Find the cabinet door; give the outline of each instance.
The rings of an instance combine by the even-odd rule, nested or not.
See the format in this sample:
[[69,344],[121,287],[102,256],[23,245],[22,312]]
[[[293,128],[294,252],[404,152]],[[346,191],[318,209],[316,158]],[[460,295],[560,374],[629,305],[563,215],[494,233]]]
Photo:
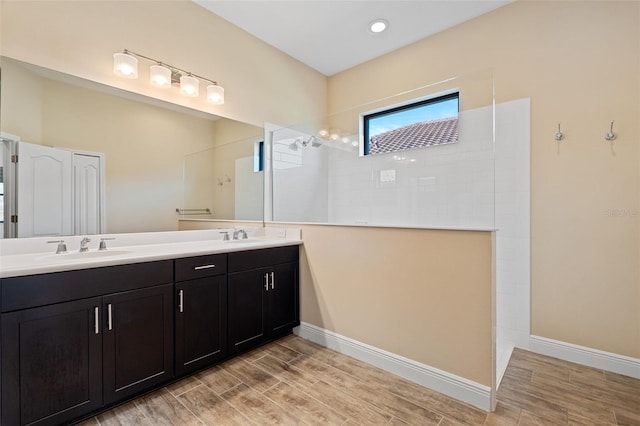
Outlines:
[[110,403],[127,397],[163,382],[173,377],[173,284],[120,293],[103,298],[105,324],[104,339],[104,391],[105,403]]
[[229,274],[228,279],[228,315],[229,353],[242,351],[258,344],[265,339],[266,334],[265,297],[266,276],[270,270],[265,268]]
[[288,263],[286,264],[276,265],[271,268],[272,274],[267,295],[268,332],[270,337],[288,333],[291,329],[299,324],[298,270],[296,263]]
[[184,282],[176,283],[176,374],[180,375],[208,365],[226,355],[227,305],[227,275],[220,275]]
[[102,167],[102,158],[99,154],[93,155],[86,153],[79,153],[73,152],[73,186],[74,204],[73,227],[74,235],[100,234],[104,232],[103,207],[104,185]]
[[2,315],[2,416],[0,423],[4,425],[53,425],[62,424],[102,406],[102,330],[100,322],[101,298],[92,298],[24,310]]

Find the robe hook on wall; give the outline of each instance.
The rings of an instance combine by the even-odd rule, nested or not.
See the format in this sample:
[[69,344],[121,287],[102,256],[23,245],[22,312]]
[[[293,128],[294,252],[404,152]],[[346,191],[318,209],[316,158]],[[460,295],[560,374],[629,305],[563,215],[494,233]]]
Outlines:
[[564,133],[561,132],[561,126],[559,122],[558,124],[558,130],[554,137],[557,142],[562,141],[565,137]]
[[610,142],[615,140],[617,136],[613,131],[614,120],[611,123],[609,132],[606,133],[604,137],[606,141],[610,141]]

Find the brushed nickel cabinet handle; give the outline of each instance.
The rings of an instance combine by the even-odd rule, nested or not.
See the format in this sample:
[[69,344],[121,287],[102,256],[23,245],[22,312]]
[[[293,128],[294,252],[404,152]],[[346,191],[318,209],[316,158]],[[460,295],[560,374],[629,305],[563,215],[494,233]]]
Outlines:
[[275,280],[274,276],[274,272],[272,272],[270,273],[271,277],[271,289],[273,290],[275,286],[274,282]]
[[112,304],[108,304],[107,308],[108,312],[108,330],[112,331]]
[[217,266],[214,264],[208,264],[210,265],[206,265],[198,266],[194,267],[194,270],[200,270],[214,268]]
[[183,313],[184,305],[184,292],[185,291],[181,290],[179,292],[179,312],[182,313]]
[[96,335],[99,334],[99,307],[94,307],[94,323],[95,333]]
[[269,289],[269,274],[267,273],[266,272],[264,276],[265,282],[264,287],[267,292]]

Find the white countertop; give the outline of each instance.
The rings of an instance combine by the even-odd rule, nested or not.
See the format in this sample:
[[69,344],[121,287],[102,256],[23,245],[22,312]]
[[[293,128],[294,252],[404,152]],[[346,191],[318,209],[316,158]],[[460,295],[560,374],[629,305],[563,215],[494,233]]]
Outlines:
[[[186,231],[132,234],[119,234],[92,236],[88,252],[78,253],[79,241],[82,237],[64,237],[68,249],[67,253],[55,254],[56,244],[47,245],[47,241],[58,238],[35,238],[28,241],[3,240],[0,249],[0,278],[4,278],[38,274],[162,260],[210,254],[225,253],[302,244],[299,230],[290,229],[265,232],[263,227],[248,231],[250,239],[223,241],[221,230]],[[116,238],[107,242],[108,249],[103,251],[98,250],[99,240],[103,238]]]

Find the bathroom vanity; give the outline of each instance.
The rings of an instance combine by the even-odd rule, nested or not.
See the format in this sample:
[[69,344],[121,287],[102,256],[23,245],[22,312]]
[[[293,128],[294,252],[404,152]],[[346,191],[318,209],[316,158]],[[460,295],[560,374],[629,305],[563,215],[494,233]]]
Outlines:
[[1,402],[0,423],[4,425],[55,425],[64,424],[112,406],[289,333],[299,324],[299,241],[286,240],[232,244],[212,243],[210,249],[202,249],[203,243],[185,244],[176,244],[173,257],[166,246],[162,255],[155,254],[150,262],[143,256],[133,257],[123,254],[112,257],[107,266],[92,267],[67,265],[68,270],[0,278],[1,300]]

